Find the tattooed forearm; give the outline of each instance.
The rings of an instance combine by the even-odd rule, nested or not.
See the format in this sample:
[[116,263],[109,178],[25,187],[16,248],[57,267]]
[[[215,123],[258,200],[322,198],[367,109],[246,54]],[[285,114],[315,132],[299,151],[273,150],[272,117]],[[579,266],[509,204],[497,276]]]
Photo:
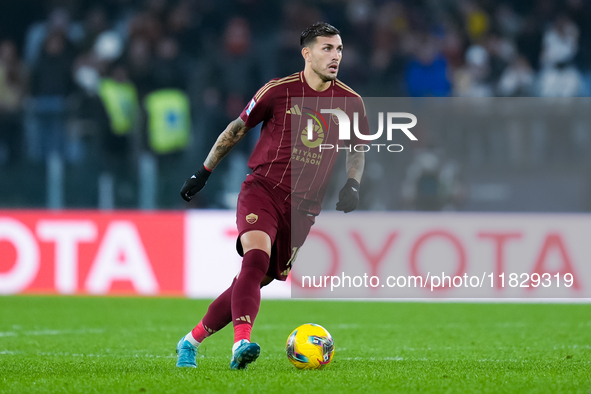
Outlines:
[[364,169],[364,152],[347,152],[346,163],[346,167],[348,178],[353,178],[360,183]]
[[205,160],[204,164],[208,169],[213,170],[228,153],[244,136],[249,130],[242,119],[238,118],[231,122],[224,131],[220,134]]

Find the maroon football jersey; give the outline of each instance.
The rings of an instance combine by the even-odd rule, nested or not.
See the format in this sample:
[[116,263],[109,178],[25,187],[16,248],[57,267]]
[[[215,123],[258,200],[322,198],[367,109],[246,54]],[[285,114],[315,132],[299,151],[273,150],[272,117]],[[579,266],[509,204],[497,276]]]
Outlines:
[[[303,71],[284,78],[271,80],[258,91],[240,115],[247,127],[251,128],[263,121],[261,134],[248,163],[255,176],[265,179],[272,189],[278,188],[285,192],[295,208],[315,215],[319,214],[330,176],[338,154],[337,147],[352,149],[351,145],[364,142],[353,138],[348,141],[339,139],[339,128],[337,116],[322,112],[323,109],[340,109],[348,115],[353,129],[354,113],[357,112],[360,133],[368,134],[367,118],[361,97],[350,88],[338,80],[332,81],[329,88],[321,92],[313,90],[306,82]],[[351,136],[355,135],[351,129]]]

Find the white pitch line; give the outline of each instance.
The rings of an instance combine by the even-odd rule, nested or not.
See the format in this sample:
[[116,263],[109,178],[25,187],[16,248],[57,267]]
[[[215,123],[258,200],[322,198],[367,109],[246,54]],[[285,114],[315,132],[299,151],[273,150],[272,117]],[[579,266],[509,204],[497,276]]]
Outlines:
[[28,336],[46,336],[61,335],[84,334],[102,334],[106,331],[103,329],[91,329],[69,330],[54,330],[47,329],[43,330],[36,330],[16,332],[14,331],[0,332],[0,337]]
[[138,354],[120,355],[112,354],[96,354],[92,353],[88,354],[77,353],[59,352],[40,352],[36,355],[47,356],[58,356],[81,357],[107,357],[116,358],[176,358],[176,355],[162,355],[146,354],[142,355]]

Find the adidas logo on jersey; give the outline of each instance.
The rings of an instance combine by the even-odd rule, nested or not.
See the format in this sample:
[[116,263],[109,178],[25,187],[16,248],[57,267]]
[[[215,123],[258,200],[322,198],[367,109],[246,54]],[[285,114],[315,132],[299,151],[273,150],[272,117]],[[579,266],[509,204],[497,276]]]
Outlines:
[[286,111],[287,114],[291,114],[300,115],[302,114],[300,108],[299,109],[298,105],[296,105],[290,109]]

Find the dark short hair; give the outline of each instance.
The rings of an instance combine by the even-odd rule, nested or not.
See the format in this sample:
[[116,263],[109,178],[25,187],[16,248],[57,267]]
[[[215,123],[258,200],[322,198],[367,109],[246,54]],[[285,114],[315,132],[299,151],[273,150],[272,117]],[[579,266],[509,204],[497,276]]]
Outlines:
[[317,22],[303,31],[300,38],[300,46],[304,47],[315,41],[316,37],[322,36],[323,37],[332,36],[340,34],[339,30],[333,26],[327,23],[323,22]]

